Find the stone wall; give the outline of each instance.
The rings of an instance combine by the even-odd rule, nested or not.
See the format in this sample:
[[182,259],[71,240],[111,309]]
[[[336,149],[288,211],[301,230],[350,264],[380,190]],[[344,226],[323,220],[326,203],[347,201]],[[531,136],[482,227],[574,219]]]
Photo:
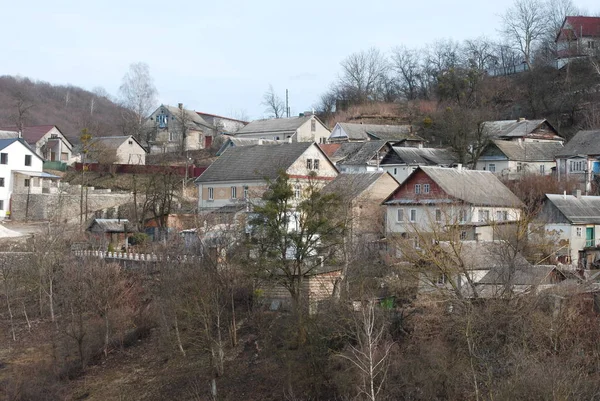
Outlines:
[[79,222],[80,214],[85,214],[87,201],[88,219],[96,212],[114,208],[132,202],[134,196],[130,193],[113,192],[109,189],[96,189],[88,186],[87,194],[84,188],[83,206],[81,200],[81,186],[77,185],[71,186],[61,182],[61,191],[57,193],[27,194],[13,194],[11,202],[11,219],[20,221],[30,220],[50,220],[58,222]]

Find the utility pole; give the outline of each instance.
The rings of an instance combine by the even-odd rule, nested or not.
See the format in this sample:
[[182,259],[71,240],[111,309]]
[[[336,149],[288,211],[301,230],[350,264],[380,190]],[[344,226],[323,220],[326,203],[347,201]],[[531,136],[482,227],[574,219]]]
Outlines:
[[288,89],[286,89],[286,117],[289,118],[290,116],[289,100],[289,96]]

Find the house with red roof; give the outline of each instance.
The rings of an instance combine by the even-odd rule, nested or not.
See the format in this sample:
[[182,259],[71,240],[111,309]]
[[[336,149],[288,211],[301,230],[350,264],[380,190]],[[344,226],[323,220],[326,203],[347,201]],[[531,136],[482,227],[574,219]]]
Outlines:
[[6,127],[0,127],[0,131],[4,134],[2,137],[22,137],[26,142],[35,152],[39,156],[47,161],[58,161],[70,164],[73,160],[73,144],[65,136],[56,125],[40,125],[34,126],[23,127],[20,132],[16,126]]
[[557,47],[558,68],[560,68],[567,64],[571,59],[598,54],[600,49],[600,17],[578,16],[566,16],[555,40]]

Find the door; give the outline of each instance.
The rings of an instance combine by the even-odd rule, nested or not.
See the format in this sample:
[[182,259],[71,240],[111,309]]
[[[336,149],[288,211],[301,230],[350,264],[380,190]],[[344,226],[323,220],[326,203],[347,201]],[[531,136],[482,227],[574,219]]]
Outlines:
[[212,138],[213,140],[212,136],[206,136],[205,139],[205,149],[206,149],[210,148],[212,143]]
[[595,246],[594,229],[594,227],[587,227],[586,230],[586,247],[591,247]]

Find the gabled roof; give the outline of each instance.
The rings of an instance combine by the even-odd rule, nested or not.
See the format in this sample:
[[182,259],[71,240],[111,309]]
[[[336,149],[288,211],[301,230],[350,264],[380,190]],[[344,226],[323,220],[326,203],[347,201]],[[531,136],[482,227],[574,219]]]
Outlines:
[[[420,166],[414,171],[407,178],[396,192],[402,188],[410,182],[411,177],[421,171],[431,178],[449,197],[474,205],[504,207],[524,207],[522,201],[507,188],[493,173],[486,171],[446,168],[442,167]],[[399,202],[393,199],[393,194],[386,200],[386,204],[392,204]]]
[[[33,126],[23,127],[21,134],[24,139],[30,144],[32,145],[36,144],[39,140],[51,130],[55,127],[60,133],[60,129],[54,125],[40,125],[38,126]],[[0,131],[5,131],[18,132],[18,128],[15,126],[11,126],[9,127],[0,127]],[[67,144],[72,149],[73,145],[65,135],[61,131],[62,138]]]
[[[368,172],[352,174],[346,173],[341,173],[333,180],[328,183],[321,191],[324,193],[336,193],[344,197],[347,197],[353,199],[359,196],[366,191],[380,178],[389,173],[385,172],[380,171],[376,172]],[[395,188],[391,188],[390,191],[394,189]]]
[[503,241],[488,241],[469,240],[457,242],[440,241],[439,246],[444,251],[444,255],[452,260],[452,265],[458,265],[462,264],[466,270],[487,270],[501,268],[509,264],[515,267],[522,268],[531,266],[529,262],[519,253],[512,255],[510,245]]
[[557,153],[563,150],[563,145],[559,142],[528,142],[500,140],[494,140],[486,149],[481,156],[485,156],[488,149],[493,146],[497,147],[509,160],[530,162],[535,161],[554,161]]
[[562,139],[561,137],[555,134],[558,131],[545,119],[531,120],[523,119],[517,120],[487,121],[483,123],[483,133],[487,136],[493,138],[505,138],[509,139],[526,137],[531,136],[534,131],[544,124],[546,124],[551,128],[554,133],[552,135],[558,140]]
[[100,144],[105,147],[109,149],[116,149],[124,143],[129,140],[134,140],[147,154],[147,150],[132,136],[131,135],[127,136],[120,136],[100,137],[96,137],[92,138],[92,144]]
[[312,118],[312,116],[298,116],[300,117],[282,118],[271,119],[252,121],[232,135],[238,135],[262,133],[293,133],[301,126]]
[[[182,110],[186,113],[186,117],[191,125],[203,126],[207,128],[214,129],[214,127],[208,123],[196,112],[192,110],[184,109]],[[168,105],[160,105],[167,109],[171,115],[177,117],[181,113],[181,109],[177,107],[172,106]]]
[[431,165],[448,166],[458,162],[456,157],[449,149],[431,148],[394,147],[393,148],[394,154],[388,155],[381,164],[396,164],[403,163],[411,165]]
[[561,34],[565,36],[569,39],[585,37],[600,37],[600,17],[580,16],[566,16],[559,32],[558,32],[556,40],[560,38]]
[[38,158],[43,161],[44,159],[37,154],[23,138],[7,138],[5,139],[0,139],[0,150],[2,150],[16,142],[19,142],[24,146],[34,155]]
[[547,199],[563,214],[565,218],[573,224],[600,224],[600,196],[582,196],[578,197],[570,195],[546,194]]
[[285,171],[311,146],[319,147],[310,142],[297,142],[295,143],[287,143],[268,145],[254,145],[230,148],[215,160],[195,181],[197,183],[231,181],[252,181],[261,180],[266,178],[275,179],[280,171]]
[[282,143],[282,141],[272,140],[253,138],[246,138],[228,137],[215,155],[219,156],[229,148],[232,147],[242,146],[257,145],[260,143],[265,144],[273,144]]
[[338,160],[336,163],[340,165],[362,165],[366,164],[376,157],[379,152],[386,146],[387,142],[376,140],[378,141],[358,142],[353,142],[343,143],[333,155],[331,160]]
[[414,134],[414,129],[412,125],[387,125],[365,124],[343,123],[337,123],[345,132],[349,140],[363,140],[365,141],[373,139],[378,140],[382,140],[395,141],[407,139],[423,140],[423,139]]
[[600,130],[583,130],[576,133],[576,134],[556,155],[556,157],[574,156],[581,155],[600,155]]
[[535,286],[543,284],[552,284],[547,280],[553,271],[558,271],[554,265],[521,265],[511,266],[508,264],[492,268],[477,284],[500,285],[510,284],[513,285],[524,285]]
[[232,121],[241,123],[246,124],[248,124],[248,122],[246,121],[236,119],[208,113],[200,112],[195,112],[201,117],[205,116],[209,117],[222,119]]
[[[125,224],[129,225],[129,221],[126,219],[97,219],[99,218],[93,220],[87,230],[91,230],[93,226],[98,226],[103,232],[110,233],[118,233],[125,232]],[[128,231],[132,231],[131,229]]]

